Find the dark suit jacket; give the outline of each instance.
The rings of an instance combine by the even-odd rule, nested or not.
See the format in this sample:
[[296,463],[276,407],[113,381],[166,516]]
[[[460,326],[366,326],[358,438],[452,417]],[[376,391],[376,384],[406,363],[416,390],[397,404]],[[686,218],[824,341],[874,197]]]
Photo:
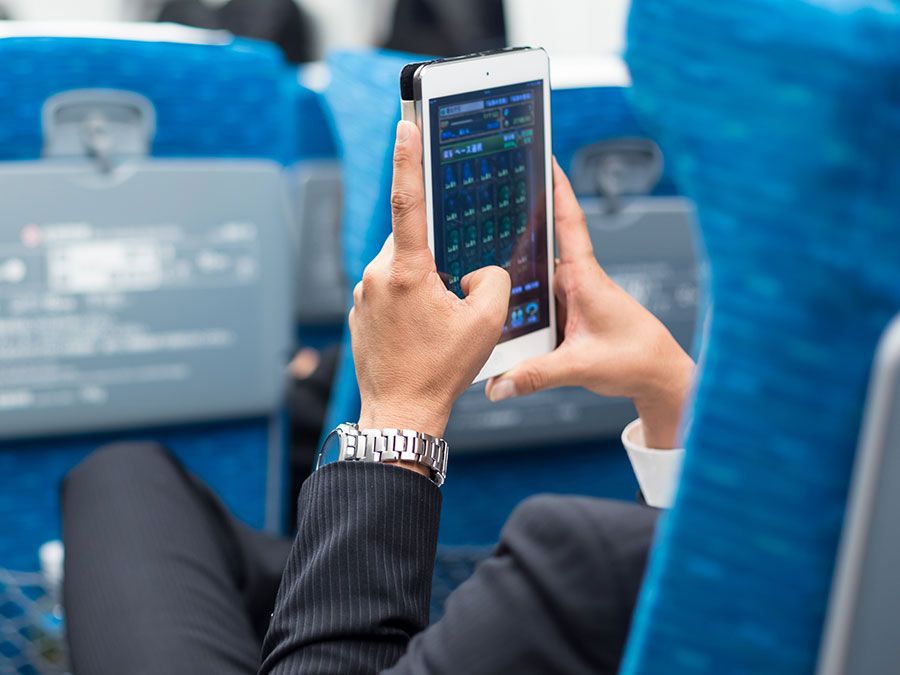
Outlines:
[[449,597],[443,619],[427,628],[441,501],[440,491],[431,481],[406,469],[369,463],[340,463],[327,466],[306,480],[299,501],[299,530],[282,581],[264,648],[261,673],[407,673],[419,675],[438,673],[480,674],[615,673],[623,650],[657,515],[655,510],[638,505],[578,497],[539,496],[525,501],[509,518],[494,556],[479,566],[474,575]]

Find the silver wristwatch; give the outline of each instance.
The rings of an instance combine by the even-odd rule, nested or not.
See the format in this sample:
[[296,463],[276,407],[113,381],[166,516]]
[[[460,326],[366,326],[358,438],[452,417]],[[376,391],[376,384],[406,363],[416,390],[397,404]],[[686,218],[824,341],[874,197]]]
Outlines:
[[432,479],[439,487],[445,482],[448,460],[448,446],[445,440],[415,431],[394,429],[359,429],[358,424],[340,424],[326,439],[318,454],[315,467],[316,470],[328,464],[340,461],[357,461],[391,463],[401,461],[418,463],[430,469]]

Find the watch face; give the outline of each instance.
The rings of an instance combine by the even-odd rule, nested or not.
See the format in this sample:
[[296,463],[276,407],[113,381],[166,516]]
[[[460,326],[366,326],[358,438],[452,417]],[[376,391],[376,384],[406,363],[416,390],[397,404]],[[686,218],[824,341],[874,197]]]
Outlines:
[[330,433],[319,451],[316,464],[316,470],[326,465],[339,461],[340,457],[341,437],[340,432],[336,429]]

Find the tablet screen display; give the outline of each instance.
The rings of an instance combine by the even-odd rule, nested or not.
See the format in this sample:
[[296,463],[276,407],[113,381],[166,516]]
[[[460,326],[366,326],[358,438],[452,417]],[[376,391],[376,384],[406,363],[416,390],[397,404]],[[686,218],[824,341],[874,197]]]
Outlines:
[[429,100],[431,127],[433,188],[434,192],[435,255],[438,271],[444,274],[450,289],[461,296],[460,280],[468,273],[486,265],[498,265],[509,271],[512,283],[509,311],[501,342],[550,326],[549,307],[544,120],[544,83],[540,80]]

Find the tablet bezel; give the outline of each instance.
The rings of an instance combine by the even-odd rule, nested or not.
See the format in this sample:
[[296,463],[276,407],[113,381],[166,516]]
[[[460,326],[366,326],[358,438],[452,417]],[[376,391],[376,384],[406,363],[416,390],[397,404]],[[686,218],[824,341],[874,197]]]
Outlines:
[[549,60],[544,49],[524,49],[473,56],[469,58],[435,62],[421,66],[416,75],[418,117],[423,135],[423,158],[426,192],[429,249],[435,254],[435,236],[430,105],[432,99],[541,80],[543,84],[547,242],[548,283],[546,290],[550,315],[549,326],[497,345],[483,368],[474,381],[478,382],[506,372],[523,361],[548,353],[557,345],[556,300],[553,292],[555,259],[554,252],[555,232],[553,193],[551,119],[550,103],[551,99]]

